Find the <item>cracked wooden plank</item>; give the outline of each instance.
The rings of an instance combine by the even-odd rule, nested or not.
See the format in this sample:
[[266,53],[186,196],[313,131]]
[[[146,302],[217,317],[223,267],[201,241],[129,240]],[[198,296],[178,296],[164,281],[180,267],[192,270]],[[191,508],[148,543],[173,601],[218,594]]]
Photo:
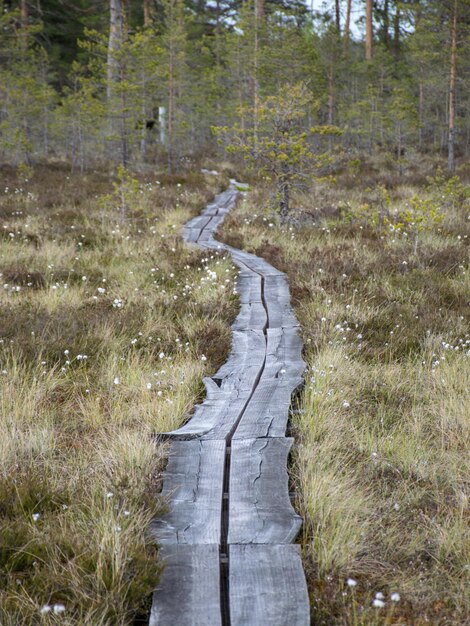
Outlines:
[[230,572],[229,577],[230,609],[230,626],[308,626],[310,622],[308,593],[300,556],[299,545],[249,545],[231,545],[229,549]]
[[225,441],[204,441],[197,439],[189,441],[174,441],[170,448],[168,464],[164,474],[162,496],[169,501],[169,510],[167,514],[153,521],[151,528],[152,534],[158,544],[216,544],[220,543],[221,527],[221,509],[225,456]]
[[164,546],[161,551],[165,566],[160,583],[154,593],[150,617],[149,626],[221,626],[220,583],[219,545],[187,545],[175,544]]
[[276,329],[269,329],[267,331],[267,351],[265,367],[259,382],[234,434],[234,439],[248,439],[262,437],[285,437],[292,394],[303,384],[303,375],[305,368],[305,364],[301,358],[302,348],[302,343],[296,328]]
[[189,439],[200,436],[209,436],[213,439],[224,439],[233,427],[245,405],[258,379],[264,365],[266,349],[266,338],[261,330],[249,330],[247,331],[234,331],[230,356],[213,377],[210,392],[203,403],[196,407],[193,415],[186,424],[178,429],[164,434],[169,438],[182,439]]
[[292,394],[303,384],[303,377],[280,380],[261,380],[254,393],[241,419],[233,436],[234,440],[263,438],[264,437],[284,437],[286,433]]
[[302,358],[302,342],[297,328],[273,328],[269,327],[267,333],[266,364],[264,378],[270,377],[275,378],[296,378],[303,375],[306,365]]
[[267,324],[267,316],[265,306],[260,302],[252,302],[250,303],[242,303],[240,307],[240,312],[232,326],[233,330],[246,330],[251,329],[264,330]]
[[289,496],[287,465],[288,456],[293,442],[292,438],[264,438],[266,439],[233,440],[231,446],[231,455],[229,493],[229,521],[228,544],[287,544],[294,541],[301,527],[301,520],[292,507]]
[[[301,358],[302,345],[297,330],[298,323],[291,309],[288,285],[285,275],[260,258],[218,242],[213,237],[215,231],[235,203],[237,192],[233,187],[215,198],[199,218],[192,219],[183,231],[185,239],[206,249],[231,252],[234,263],[240,268],[237,286],[242,307],[233,328],[232,350],[228,360],[213,377],[205,379],[206,399],[186,425],[168,435],[182,439],[199,438],[180,442],[184,446],[168,466],[163,489],[170,501],[170,513],[154,525],[155,534],[166,552],[167,567],[153,601],[151,625],[164,624],[220,625],[220,598],[219,559],[214,558],[222,540],[229,543],[230,625],[235,626],[283,625],[303,626],[309,623],[309,607],[304,576],[297,546],[289,545],[299,530],[300,520],[291,506],[288,491],[287,459],[292,440],[284,438],[291,394],[300,383],[305,364]],[[222,528],[222,509],[225,455],[226,441],[231,447],[228,523],[228,536]],[[209,474],[214,474],[218,487],[211,483]],[[200,579],[207,574],[209,589]]]

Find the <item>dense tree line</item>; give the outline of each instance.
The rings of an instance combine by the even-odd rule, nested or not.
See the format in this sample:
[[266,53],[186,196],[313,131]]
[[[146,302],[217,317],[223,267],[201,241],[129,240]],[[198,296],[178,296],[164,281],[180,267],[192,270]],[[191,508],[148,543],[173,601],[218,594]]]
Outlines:
[[52,157],[70,159],[74,166],[82,168],[97,160],[166,164],[173,169],[180,159],[217,149],[212,127],[250,130],[255,143],[265,99],[281,97],[302,85],[312,97],[302,99],[302,126],[332,125],[342,130],[328,139],[328,149],[346,152],[385,150],[399,160],[411,150],[447,154],[450,171],[470,150],[469,32],[470,0],[335,0],[314,11],[301,0],[4,0],[0,5],[0,159],[17,163]]

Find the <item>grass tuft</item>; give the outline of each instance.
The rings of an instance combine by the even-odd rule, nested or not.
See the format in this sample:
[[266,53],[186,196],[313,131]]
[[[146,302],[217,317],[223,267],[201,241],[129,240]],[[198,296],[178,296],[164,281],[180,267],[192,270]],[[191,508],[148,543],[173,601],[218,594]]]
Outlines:
[[[261,255],[289,275],[293,301],[302,329],[308,368],[299,411],[292,419],[298,446],[293,459],[292,474],[297,492],[297,508],[305,521],[301,540],[313,607],[313,623],[320,625],[433,624],[468,624],[470,619],[470,591],[468,537],[470,414],[469,396],[470,380],[469,282],[470,238],[468,188],[455,181],[445,186],[438,176],[429,184],[430,162],[400,178],[394,178],[377,164],[353,178],[346,170],[332,184],[318,183],[311,195],[297,193],[293,198],[294,210],[290,224],[281,225],[270,207],[269,192],[260,185],[224,223],[224,240]],[[395,216],[408,211],[410,199],[416,196],[440,218],[421,222],[421,228],[412,235],[414,226],[397,226]],[[381,200],[395,230],[385,228],[376,210]],[[377,593],[384,594],[385,607],[372,606]]]
[[154,439],[154,434],[180,427],[204,392],[201,379],[224,361],[230,344],[230,323],[237,309],[233,265],[225,256],[187,248],[180,240],[179,227],[206,204],[224,181],[196,174],[136,180],[132,193],[126,190],[126,208],[121,207],[120,182],[98,171],[77,177],[60,168],[38,167],[27,184],[17,180],[15,170],[4,170],[6,184],[0,195],[0,440],[0,623],[5,626],[23,624],[128,626],[147,609],[148,597],[157,583],[162,567],[158,552],[146,532],[152,518],[162,513],[167,505],[159,494],[168,445]]

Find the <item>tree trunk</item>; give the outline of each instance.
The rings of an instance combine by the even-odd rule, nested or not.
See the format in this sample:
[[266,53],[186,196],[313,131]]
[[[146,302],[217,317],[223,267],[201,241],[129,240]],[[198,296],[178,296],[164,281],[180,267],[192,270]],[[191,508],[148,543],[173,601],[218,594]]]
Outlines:
[[28,30],[29,20],[29,10],[27,0],[21,0],[20,7],[20,13],[21,35],[21,46],[23,50],[27,49]]
[[280,202],[279,206],[280,212],[281,222],[285,223],[289,212],[290,206],[289,207],[290,201],[290,194],[289,183],[286,181],[282,181],[280,185]]
[[394,16],[394,28],[393,49],[393,53],[396,59],[398,59],[400,52],[400,23],[401,15],[400,4],[397,0],[395,15]]
[[254,126],[254,142],[255,150],[257,149],[258,135],[258,123],[259,101],[259,63],[260,41],[260,31],[264,18],[264,0],[255,0],[255,13],[254,36],[253,65],[253,104],[254,118],[253,122]]
[[150,4],[150,0],[144,0],[143,6],[144,12],[144,27],[149,27],[151,23],[151,17]]
[[334,53],[332,53],[328,69],[327,79],[328,89],[328,124],[333,126],[334,119],[335,97],[335,62]]
[[109,100],[112,95],[113,89],[113,85],[119,81],[120,73],[120,64],[118,56],[124,37],[124,17],[123,4],[122,0],[110,0],[110,25],[108,45],[107,66],[107,76],[108,82],[107,87]]
[[365,56],[366,60],[372,60],[373,42],[373,0],[366,0],[366,22],[365,45]]
[[338,36],[339,35],[340,35],[341,30],[340,13],[340,0],[335,0],[335,24]]
[[458,21],[457,14],[458,0],[454,0],[451,13],[451,50],[450,69],[449,92],[449,106],[448,139],[448,168],[450,172],[455,171],[455,120],[456,98],[457,66],[457,25]]
[[347,56],[349,47],[350,31],[351,14],[351,10],[352,0],[347,0],[346,14],[344,31],[343,42],[343,51],[345,56]]
[[423,144],[423,133],[424,111],[424,86],[421,80],[419,83],[419,97],[418,110],[419,126],[418,135],[419,149],[422,150]]
[[110,0],[110,24],[107,57],[107,111],[109,123],[109,131],[111,138],[109,145],[109,156],[113,157],[117,151],[121,151],[121,161],[126,160],[126,150],[125,145],[123,111],[117,92],[116,87],[121,80],[122,70],[122,61],[119,56],[120,51],[124,40],[124,19],[123,0]]
[[28,26],[29,12],[27,0],[21,0],[20,7],[21,22],[21,26],[22,28],[26,28]]
[[175,95],[174,84],[174,62],[173,51],[170,51],[169,77],[168,96],[168,107],[167,130],[167,145],[168,165],[168,169],[171,174],[173,171],[173,128],[174,106],[174,99]]
[[382,39],[385,46],[388,49],[390,41],[389,40],[389,29],[390,25],[389,12],[389,0],[384,0],[383,15],[383,22]]

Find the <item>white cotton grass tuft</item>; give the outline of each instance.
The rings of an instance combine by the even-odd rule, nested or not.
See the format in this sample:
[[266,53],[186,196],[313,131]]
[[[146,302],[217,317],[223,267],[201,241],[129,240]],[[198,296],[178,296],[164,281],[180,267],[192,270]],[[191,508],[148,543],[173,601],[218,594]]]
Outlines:
[[382,600],[378,598],[375,598],[372,603],[372,606],[376,608],[381,608],[385,607],[385,602]]
[[399,593],[397,592],[395,592],[390,595],[391,602],[399,602],[401,599],[401,597]]
[[352,588],[356,587],[358,583],[357,582],[356,580],[352,578],[348,578],[346,582],[349,587]]

